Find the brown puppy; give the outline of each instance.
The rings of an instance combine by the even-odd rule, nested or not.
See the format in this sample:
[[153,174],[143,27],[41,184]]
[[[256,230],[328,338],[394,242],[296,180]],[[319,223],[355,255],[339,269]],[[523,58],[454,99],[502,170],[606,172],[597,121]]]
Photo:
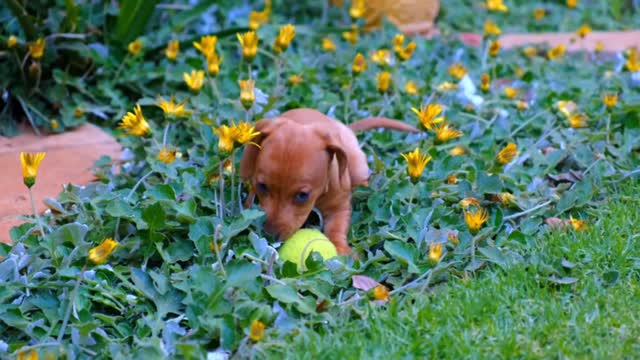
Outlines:
[[347,126],[315,110],[309,109],[295,109],[284,113],[278,117],[259,121],[255,127],[261,133],[254,141],[261,146],[246,145],[240,165],[240,177],[250,183],[250,192],[246,206],[250,206],[256,193],[267,217],[264,227],[265,231],[286,240],[303,225],[314,206],[320,211],[324,220],[324,232],[336,247],[339,254],[348,254],[352,251],[347,242],[347,234],[351,218],[351,192],[357,185],[367,185],[369,170],[365,154],[360,148],[354,131],[382,128],[411,132],[418,130],[401,122],[383,118],[369,118],[358,121]]

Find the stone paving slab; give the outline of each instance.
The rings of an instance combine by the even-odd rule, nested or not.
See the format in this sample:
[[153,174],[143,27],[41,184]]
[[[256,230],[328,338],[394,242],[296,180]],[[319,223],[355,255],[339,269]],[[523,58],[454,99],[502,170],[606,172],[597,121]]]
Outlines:
[[48,153],[41,164],[36,184],[33,188],[38,211],[42,213],[46,208],[42,201],[46,197],[56,198],[63,189],[63,185],[68,183],[79,184],[86,184],[95,179],[91,169],[95,161],[104,155],[108,155],[115,159],[119,158],[121,147],[114,138],[94,125],[86,124],[74,130],[60,134],[43,136],[36,136],[30,128],[22,129],[21,135],[12,138],[0,137],[0,168],[3,172],[0,176],[0,241],[9,242],[9,229],[23,222],[18,218],[23,214],[32,214],[27,188],[23,184],[19,152],[38,152],[43,151]]

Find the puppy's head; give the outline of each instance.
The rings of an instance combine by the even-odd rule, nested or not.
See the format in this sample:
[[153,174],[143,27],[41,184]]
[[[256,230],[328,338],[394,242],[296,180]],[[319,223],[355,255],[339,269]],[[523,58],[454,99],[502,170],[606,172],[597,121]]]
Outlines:
[[327,130],[311,125],[304,125],[281,118],[263,120],[257,123],[256,129],[262,133],[255,141],[260,147],[248,145],[244,151],[240,167],[240,175],[243,180],[249,181],[259,199],[260,205],[267,217],[264,227],[265,231],[285,240],[302,226],[312,210],[316,201],[327,189],[331,166],[337,166],[340,179],[346,170],[346,156],[340,144]]

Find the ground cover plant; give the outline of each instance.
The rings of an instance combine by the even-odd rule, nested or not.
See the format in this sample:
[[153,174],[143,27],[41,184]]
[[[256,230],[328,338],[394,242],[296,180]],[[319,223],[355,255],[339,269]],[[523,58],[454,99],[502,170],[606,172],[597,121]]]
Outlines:
[[[495,37],[509,17],[494,1],[484,3],[480,28],[486,35],[482,48],[466,47],[451,35],[430,40],[399,35],[391,25],[365,33],[358,1],[329,9],[328,26],[321,26],[322,7],[306,4],[305,22],[299,22],[279,1],[254,8],[230,5],[152,13],[170,24],[105,45],[109,55],[89,47],[96,69],[89,79],[74,77],[71,70],[54,68],[66,89],[84,90],[82,115],[99,111],[127,150],[116,166],[106,157],[95,165],[100,182],[83,187],[68,185],[57,199],[48,199],[49,212],[11,230],[13,245],[0,245],[0,334],[0,356],[52,355],[73,358],[204,358],[208,355],[247,357],[286,353],[287,343],[303,349],[316,337],[349,332],[348,324],[361,325],[414,304],[419,311],[451,285],[452,297],[462,284],[476,283],[485,270],[500,277],[534,268],[538,285],[551,294],[564,294],[587,281],[560,245],[542,256],[534,256],[541,238],[556,244],[578,238],[582,244],[606,206],[615,187],[638,174],[640,54],[633,49],[613,56],[598,52],[566,54],[564,48],[528,47],[504,52]],[[243,146],[252,146],[255,121],[300,106],[313,107],[347,123],[364,116],[379,115],[407,121],[423,130],[413,135],[374,131],[359,136],[374,170],[368,186],[354,192],[354,214],[349,238],[358,258],[308,259],[306,273],[277,258],[277,244],[262,233],[260,209],[241,207],[245,189],[235,172]],[[37,186],[37,165],[47,155],[23,158],[26,187]],[[408,355],[461,355],[436,350],[428,341],[412,348]],[[602,273],[605,282],[620,277],[635,285],[636,272]],[[582,12],[559,6],[573,22]],[[108,8],[104,22],[108,28],[110,13],[117,24],[116,8]],[[576,40],[589,35],[588,27],[576,28]],[[219,19],[219,23],[200,24],[196,19]],[[330,350],[313,348],[313,352],[330,357]],[[322,219],[312,218],[309,226],[318,226]],[[56,50],[54,41],[44,52]]]

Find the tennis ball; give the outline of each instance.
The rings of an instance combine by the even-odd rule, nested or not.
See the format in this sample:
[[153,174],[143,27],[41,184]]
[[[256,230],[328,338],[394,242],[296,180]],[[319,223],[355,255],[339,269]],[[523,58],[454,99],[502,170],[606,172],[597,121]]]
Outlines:
[[301,229],[296,232],[288,239],[284,243],[279,250],[279,255],[283,260],[287,260],[296,264],[299,270],[305,270],[305,261],[310,254],[314,251],[320,253],[325,260],[337,256],[337,251],[335,247],[323,233],[314,229]]

